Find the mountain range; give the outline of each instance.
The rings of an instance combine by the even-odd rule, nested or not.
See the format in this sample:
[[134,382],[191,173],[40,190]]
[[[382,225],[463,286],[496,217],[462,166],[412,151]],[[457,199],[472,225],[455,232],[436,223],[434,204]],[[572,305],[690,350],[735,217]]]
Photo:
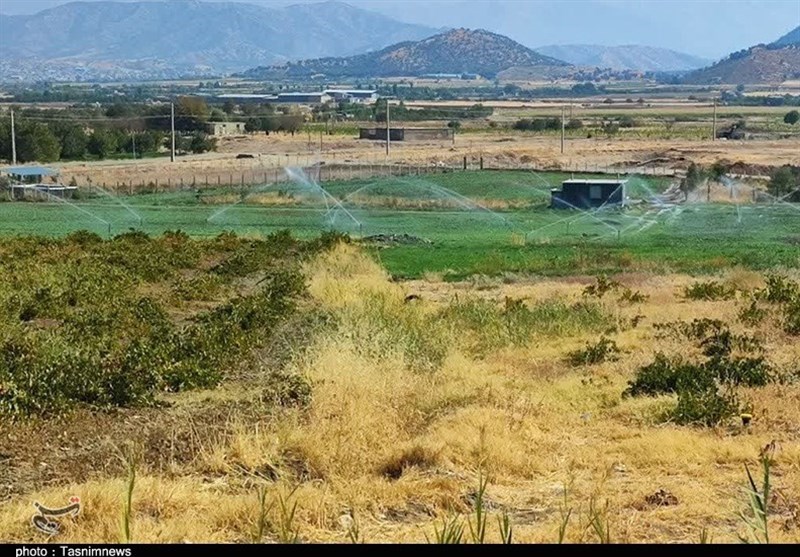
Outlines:
[[123,68],[140,68],[143,62],[157,66],[163,63],[186,70],[236,71],[259,65],[298,59],[326,56],[344,56],[381,48],[398,42],[423,38],[436,33],[437,29],[403,22],[340,2],[294,5],[277,9],[243,3],[201,2],[194,0],[173,1],[167,2],[74,2],[25,16],[0,15],[0,44],[5,61],[51,61],[66,65],[76,64]]
[[638,45],[609,46],[574,44],[550,45],[536,48],[536,52],[579,66],[589,66],[619,70],[631,70],[655,72],[669,72],[693,70],[708,65],[713,61],[668,49]]
[[[302,77],[319,73],[332,76],[362,76],[417,75],[425,73],[477,73],[491,78],[512,67],[518,73],[557,78],[570,74],[569,65],[640,71],[689,71],[688,83],[779,81],[798,75],[800,26],[773,43],[738,51],[709,67],[691,72],[709,61],[667,49],[637,45],[609,46],[572,44],[544,46],[534,50],[505,36],[487,31],[450,30],[405,22],[340,2],[305,3],[273,9],[243,2],[210,2],[190,0],[110,2],[100,1],[67,3],[29,15],[0,15],[0,81],[128,81],[190,77],[215,77],[241,71],[250,76]],[[504,4],[504,15],[526,15]]]
[[689,73],[683,81],[692,84],[702,84],[713,83],[736,84],[779,83],[784,81],[800,79],[800,26],[768,45],[758,45],[736,52],[708,67]]
[[455,29],[417,41],[409,41],[390,46],[379,51],[347,57],[330,57],[306,60],[268,67],[259,67],[244,73],[245,78],[296,78],[322,74],[328,77],[370,77],[415,76],[430,74],[478,74],[485,77],[493,77],[502,70],[515,66],[546,66],[565,67],[568,63],[545,56],[506,37],[483,30]]

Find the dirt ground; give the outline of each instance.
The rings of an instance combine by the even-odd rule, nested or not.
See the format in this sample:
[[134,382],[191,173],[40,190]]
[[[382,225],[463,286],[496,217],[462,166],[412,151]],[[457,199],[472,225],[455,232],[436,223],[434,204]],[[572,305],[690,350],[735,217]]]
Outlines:
[[[74,180],[79,184],[94,183],[114,187],[120,183],[175,185],[257,182],[270,180],[286,166],[307,166],[322,162],[326,164],[367,164],[446,165],[459,168],[466,156],[471,168],[476,168],[482,156],[485,168],[562,168],[569,171],[592,170],[640,170],[645,167],[655,173],[686,168],[690,162],[709,164],[721,159],[734,163],[772,167],[787,164],[800,164],[800,138],[768,141],[735,141],[651,140],[620,137],[616,138],[568,139],[562,155],[558,136],[529,136],[507,133],[481,133],[457,134],[455,141],[392,143],[390,157],[386,157],[384,143],[343,136],[325,136],[320,151],[319,136],[271,134],[221,138],[219,152],[179,157],[174,164],[165,158],[137,160],[63,163],[60,167],[64,183]],[[236,159],[237,154],[249,154],[254,158]]]

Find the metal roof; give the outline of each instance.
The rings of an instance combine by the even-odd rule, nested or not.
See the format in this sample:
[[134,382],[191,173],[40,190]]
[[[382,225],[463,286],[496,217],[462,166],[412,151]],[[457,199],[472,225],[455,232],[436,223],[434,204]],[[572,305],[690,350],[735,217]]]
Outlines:
[[377,90],[372,89],[368,90],[360,89],[327,89],[323,92],[326,93],[351,94],[376,94]]
[[222,94],[216,95],[216,98],[221,99],[274,99],[278,96],[267,94],[252,94],[240,93],[242,94],[234,93],[226,93]]
[[58,171],[51,168],[40,166],[22,166],[20,167],[11,167],[3,168],[2,172],[13,175],[22,176],[53,176],[58,175]]
[[628,182],[624,179],[570,179],[562,182],[562,184],[579,184],[594,185],[611,184],[615,184],[619,185]]

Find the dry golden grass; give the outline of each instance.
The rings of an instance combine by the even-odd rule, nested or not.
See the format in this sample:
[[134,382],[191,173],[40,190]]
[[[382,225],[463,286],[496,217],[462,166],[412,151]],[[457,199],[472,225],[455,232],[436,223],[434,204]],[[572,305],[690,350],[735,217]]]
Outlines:
[[[296,357],[290,367],[312,384],[313,399],[307,408],[284,408],[259,423],[237,422],[233,435],[210,439],[196,462],[172,475],[154,473],[142,462],[134,491],[131,527],[133,541],[252,541],[259,524],[258,487],[266,486],[266,540],[282,540],[295,528],[303,541],[345,541],[354,522],[365,541],[424,541],[448,513],[468,513],[480,472],[488,475],[489,541],[499,541],[494,518],[505,511],[513,522],[516,542],[556,542],[562,505],[574,509],[565,536],[571,542],[598,541],[590,525],[590,499],[604,514],[613,542],[699,541],[703,528],[717,541],[734,541],[748,532],[738,513],[746,509],[744,463],[755,467],[760,448],[774,439],[779,446],[773,477],[775,493],[770,524],[773,541],[800,542],[800,388],[796,383],[743,391],[756,410],[750,427],[733,424],[707,429],[662,424],[659,415],[670,403],[669,397],[630,400],[620,395],[637,367],[650,361],[656,348],[670,352],[687,352],[678,340],[654,341],[652,323],[709,316],[735,324],[737,301],[701,302],[683,300],[682,288],[694,280],[685,276],[624,275],[619,281],[651,297],[645,303],[608,307],[620,321],[642,313],[643,323],[613,335],[623,352],[620,360],[574,369],[563,358],[595,335],[582,334],[566,338],[536,337],[526,346],[507,346],[478,359],[467,352],[464,333],[441,328],[430,316],[454,297],[521,298],[531,303],[553,297],[578,300],[589,278],[502,283],[476,289],[471,283],[391,283],[387,273],[356,247],[343,245],[308,265],[309,288],[315,306],[331,313],[337,325],[319,332],[311,349]],[[39,541],[29,522],[33,500],[56,506],[75,493],[83,499],[85,512],[66,524],[56,540],[94,542],[118,540],[125,479],[109,478],[77,485],[55,487],[0,505],[0,540]],[[772,360],[784,364],[800,361],[800,349],[775,328],[763,329]],[[415,369],[416,350],[424,340],[445,353],[438,370]],[[760,285],[760,276],[735,268],[719,279],[744,288]],[[650,497],[661,489],[673,494],[678,504],[657,507]],[[287,528],[279,503],[297,504],[297,517]],[[422,301],[403,303],[408,292],[421,293]]]

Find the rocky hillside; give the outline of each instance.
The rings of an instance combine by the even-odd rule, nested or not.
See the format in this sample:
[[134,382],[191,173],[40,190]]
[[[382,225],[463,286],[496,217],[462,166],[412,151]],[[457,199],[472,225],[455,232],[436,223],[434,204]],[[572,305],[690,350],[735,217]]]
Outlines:
[[402,41],[420,39],[436,33],[436,29],[400,22],[391,18],[339,2],[301,4],[278,8],[237,2],[201,2],[193,0],[166,2],[74,2],[26,16],[0,16],[0,41],[3,61],[20,67],[53,62],[66,67],[73,66],[140,69],[142,64],[157,67],[165,64],[173,68],[219,71],[239,71],[255,66],[328,55],[345,56],[377,49]]
[[256,68],[245,73],[247,77],[287,76],[296,77],[320,74],[333,77],[366,77],[413,76],[427,74],[477,74],[487,77],[493,77],[499,72],[512,66],[568,66],[565,62],[540,54],[504,36],[482,30],[472,30],[460,28],[442,33],[419,41],[411,41],[392,45],[377,52],[342,58],[332,57],[308,60],[277,66]]
[[698,70],[687,75],[684,82],[694,84],[709,84],[713,83],[736,84],[779,83],[788,80],[800,79],[800,26],[769,45],[760,44],[731,54],[724,59],[709,67]]
[[635,45],[612,46],[572,44],[573,45],[553,45],[537,48],[536,52],[565,61],[578,66],[591,66],[616,70],[625,70],[661,72],[684,71],[700,68],[710,64],[710,60],[663,48]]
[[800,79],[800,46],[793,45],[778,48],[774,47],[758,46],[735,53],[723,60],[709,67],[688,74],[685,79],[685,83],[698,84],[711,84],[715,83],[732,84],[743,84],[780,83],[787,80]]

